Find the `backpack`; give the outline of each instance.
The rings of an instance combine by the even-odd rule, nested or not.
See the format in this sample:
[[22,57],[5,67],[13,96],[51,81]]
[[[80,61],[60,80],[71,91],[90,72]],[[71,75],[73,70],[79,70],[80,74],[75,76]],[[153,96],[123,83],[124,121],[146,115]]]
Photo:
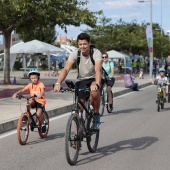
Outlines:
[[[93,65],[95,65],[95,60],[94,62],[93,55],[95,46],[94,45],[90,45],[90,58]],[[78,74],[77,78],[79,78],[79,66],[80,62],[81,50],[79,49],[77,53],[77,64]],[[108,75],[104,68],[102,66],[102,70],[107,77]],[[110,66],[110,62],[109,60],[109,64]]]

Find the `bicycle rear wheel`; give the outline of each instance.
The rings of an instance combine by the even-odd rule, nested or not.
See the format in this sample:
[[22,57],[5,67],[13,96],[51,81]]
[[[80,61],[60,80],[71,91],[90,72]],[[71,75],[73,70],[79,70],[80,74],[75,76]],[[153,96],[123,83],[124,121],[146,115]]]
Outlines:
[[80,143],[81,143],[79,135],[78,136],[79,125],[77,116],[74,114],[72,114],[69,119],[67,123],[65,135],[65,151],[67,162],[71,165],[75,165],[77,162],[78,157],[80,148]]
[[47,112],[45,111],[43,111],[42,114],[45,126],[46,126],[46,132],[44,133],[42,133],[40,126],[38,129],[39,136],[42,138],[46,138],[49,130],[49,117]]
[[[108,113],[112,113],[113,109],[113,108],[110,108],[109,102],[106,106]],[[111,92],[112,103],[112,107],[113,107],[113,94],[111,90]]]
[[105,104],[104,99],[104,94],[102,89],[102,94],[100,98],[101,102],[100,100],[100,104],[99,113],[101,117],[102,115],[103,117]]
[[17,130],[17,134],[18,140],[21,145],[25,145],[28,139],[29,133],[29,119],[27,113],[23,113],[20,117],[18,121]]
[[99,130],[94,130],[92,127],[91,129],[92,125],[92,114],[87,120],[87,138],[86,136],[88,150],[92,153],[96,152],[98,144],[99,138]]

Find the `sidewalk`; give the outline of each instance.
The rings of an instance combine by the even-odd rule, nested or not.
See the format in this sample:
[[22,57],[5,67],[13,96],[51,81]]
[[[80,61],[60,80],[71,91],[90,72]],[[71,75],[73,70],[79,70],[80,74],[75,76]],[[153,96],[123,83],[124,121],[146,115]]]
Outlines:
[[[17,77],[16,78],[17,85],[0,85],[0,133],[2,133],[9,130],[15,129],[17,126],[18,119],[23,111],[25,110],[25,107],[26,101],[22,101],[15,99],[14,101],[11,97],[13,93],[24,87],[24,84],[26,84],[30,81],[27,79],[21,79]],[[47,100],[46,109],[50,117],[56,116],[62,114],[71,110],[73,102],[73,98],[71,93],[57,93],[53,91],[53,87],[52,84],[56,82],[57,77],[51,77],[51,79],[50,79],[41,73],[41,81],[45,84],[46,88],[46,96]],[[114,97],[133,91],[124,87],[123,76],[124,75],[117,75],[116,77],[116,81],[114,86],[112,89]],[[139,89],[143,87],[151,85],[149,75],[146,75],[144,79],[140,79],[136,78],[135,82],[138,82],[139,86]],[[67,79],[75,80],[76,78],[77,74],[74,70],[68,75]],[[14,72],[12,76],[16,76],[16,75],[20,76],[18,72]],[[0,76],[2,75],[0,72]]]

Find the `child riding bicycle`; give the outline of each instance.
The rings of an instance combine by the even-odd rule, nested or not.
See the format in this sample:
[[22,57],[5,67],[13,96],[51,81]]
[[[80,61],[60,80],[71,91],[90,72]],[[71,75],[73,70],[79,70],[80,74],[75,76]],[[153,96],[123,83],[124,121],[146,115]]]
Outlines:
[[163,86],[163,90],[164,102],[166,102],[166,87],[162,85],[164,84],[168,84],[169,86],[169,81],[165,75],[165,69],[164,68],[160,68],[159,71],[159,75],[155,78],[154,78],[152,83],[155,84],[156,83]]
[[28,74],[29,77],[31,81],[27,86],[15,93],[14,93],[12,97],[13,99],[16,98],[17,95],[24,92],[25,91],[30,91],[30,96],[36,96],[35,98],[31,98],[29,101],[30,105],[31,106],[35,108],[36,108],[36,113],[38,120],[38,125],[41,125],[41,129],[42,133],[45,133],[46,131],[46,125],[45,127],[42,115],[42,112],[45,106],[46,102],[46,100],[44,92],[45,87],[43,83],[39,81],[40,77],[40,73],[35,69],[31,69]]

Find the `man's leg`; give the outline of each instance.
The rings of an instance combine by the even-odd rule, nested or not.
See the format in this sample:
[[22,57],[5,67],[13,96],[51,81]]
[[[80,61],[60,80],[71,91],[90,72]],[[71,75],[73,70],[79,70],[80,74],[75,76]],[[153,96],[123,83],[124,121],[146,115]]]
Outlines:
[[[95,129],[99,129],[100,127],[100,116],[99,112],[100,102],[100,89],[99,89],[95,91],[91,91],[90,96],[91,105],[92,105],[94,110],[93,123],[93,128]],[[97,83],[93,82],[92,81],[91,86],[96,86],[96,84]]]

